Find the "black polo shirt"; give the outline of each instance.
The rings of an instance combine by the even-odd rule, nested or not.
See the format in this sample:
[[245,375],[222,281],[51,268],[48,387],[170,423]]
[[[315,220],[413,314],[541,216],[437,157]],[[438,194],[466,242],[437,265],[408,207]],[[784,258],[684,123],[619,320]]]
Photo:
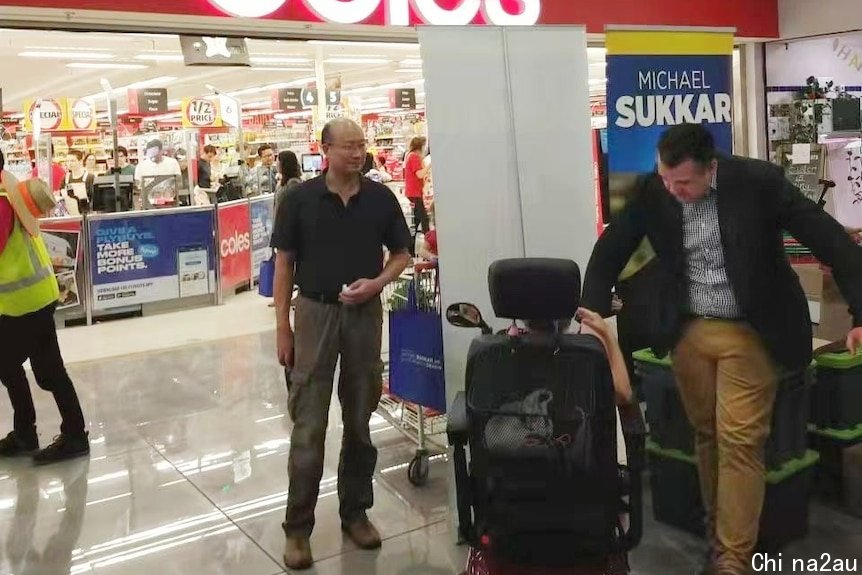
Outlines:
[[388,187],[362,177],[359,192],[345,205],[339,196],[329,190],[325,182],[325,174],[293,188],[279,206],[270,245],[277,250],[294,252],[296,257],[295,284],[306,293],[334,296],[341,292],[343,285],[349,285],[359,279],[375,279],[383,270],[383,245],[392,253],[407,251],[412,240],[403,212],[395,195]]

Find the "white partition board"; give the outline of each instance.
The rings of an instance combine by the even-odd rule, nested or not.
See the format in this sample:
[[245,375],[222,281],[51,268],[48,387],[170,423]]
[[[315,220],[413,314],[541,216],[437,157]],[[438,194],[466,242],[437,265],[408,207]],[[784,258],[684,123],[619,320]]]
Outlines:
[[[430,144],[432,148],[436,219],[440,254],[440,277],[444,308],[455,301],[470,301],[480,306],[484,314],[493,317],[487,287],[487,266],[495,259],[524,256],[521,209],[518,190],[518,175],[505,55],[503,50],[504,32],[498,28],[437,27],[420,29],[420,43],[423,60]],[[463,389],[463,374],[468,347],[476,331],[453,328],[444,322],[444,353],[446,364],[447,396],[450,403],[456,391]]]
[[[590,134],[588,69],[585,31],[582,27],[511,28],[424,27],[419,30],[426,86],[429,135],[433,152],[435,199],[443,306],[462,301],[477,303],[493,327],[503,327],[506,322],[494,320],[487,289],[487,270],[490,263],[499,258],[531,256],[564,257],[577,261],[584,269],[596,238],[596,212]],[[462,389],[468,346],[476,331],[454,328],[444,322],[444,346],[448,400]]]

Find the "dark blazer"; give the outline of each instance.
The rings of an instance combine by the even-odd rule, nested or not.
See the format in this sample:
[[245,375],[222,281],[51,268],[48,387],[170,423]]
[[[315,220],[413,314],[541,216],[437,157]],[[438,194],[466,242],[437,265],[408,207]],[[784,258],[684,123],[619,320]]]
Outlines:
[[[784,251],[782,230],[786,230],[811,250],[820,261],[832,267],[833,275],[853,314],[854,326],[862,326],[862,248],[856,245],[841,226],[787,180],[780,167],[758,160],[728,156],[719,158],[717,181],[718,211],[727,272],[735,294],[747,320],[760,335],[773,358],[780,365],[792,369],[806,366],[812,359],[811,322],[805,295]],[[605,231],[595,247],[586,273],[582,304],[606,316],[610,314],[611,289],[628,260],[645,235],[652,242],[662,269],[663,295],[659,317],[659,334],[654,349],[662,355],[675,346],[685,324],[688,293],[681,204],[665,189],[660,177],[654,173],[640,178],[633,197]]]

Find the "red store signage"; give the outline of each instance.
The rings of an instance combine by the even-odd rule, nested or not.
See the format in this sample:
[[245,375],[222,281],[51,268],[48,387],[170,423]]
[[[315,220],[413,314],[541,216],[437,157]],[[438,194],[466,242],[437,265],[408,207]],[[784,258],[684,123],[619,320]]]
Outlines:
[[161,14],[182,14],[204,16],[245,16],[287,21],[406,26],[421,24],[444,25],[471,24],[526,25],[535,24],[558,25],[586,25],[590,33],[603,33],[606,25],[703,26],[736,27],[738,37],[778,37],[778,0],[725,0],[721,3],[710,0],[607,0],[600,2],[581,0],[216,0],[149,0],[145,2],[118,2],[114,0],[0,0],[0,6],[16,6],[28,8],[50,8],[68,10],[97,10]]
[[244,200],[236,203],[218,205],[218,233],[219,260],[222,290],[229,291],[237,287],[250,282],[252,269],[252,253],[250,207],[248,201]]

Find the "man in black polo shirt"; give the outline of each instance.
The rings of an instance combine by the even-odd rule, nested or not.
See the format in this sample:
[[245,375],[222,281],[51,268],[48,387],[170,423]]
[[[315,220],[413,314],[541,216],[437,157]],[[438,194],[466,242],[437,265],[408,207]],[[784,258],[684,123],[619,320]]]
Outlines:
[[[344,431],[338,481],[342,529],[361,549],[374,549],[381,545],[380,535],[365,514],[373,505],[372,477],[378,454],[370,438],[369,422],[382,393],[381,341],[383,316],[380,294],[385,285],[396,279],[408,264],[411,237],[399,203],[389,188],[360,176],[366,153],[365,133],[354,121],[336,118],[324,127],[321,140],[329,168],[321,176],[299,185],[280,203],[271,245],[276,249],[275,298],[277,310],[277,342],[279,362],[286,367],[289,380],[289,413],[294,423],[289,459],[289,497],[284,529],[287,537],[284,559],[289,569],[306,569],[313,563],[309,539],[315,523],[314,514],[323,470],[325,438],[336,362],[341,359],[338,393],[343,413]],[[300,291],[295,313],[295,334],[289,314],[294,282]],[[390,255],[384,267],[384,244]]]

